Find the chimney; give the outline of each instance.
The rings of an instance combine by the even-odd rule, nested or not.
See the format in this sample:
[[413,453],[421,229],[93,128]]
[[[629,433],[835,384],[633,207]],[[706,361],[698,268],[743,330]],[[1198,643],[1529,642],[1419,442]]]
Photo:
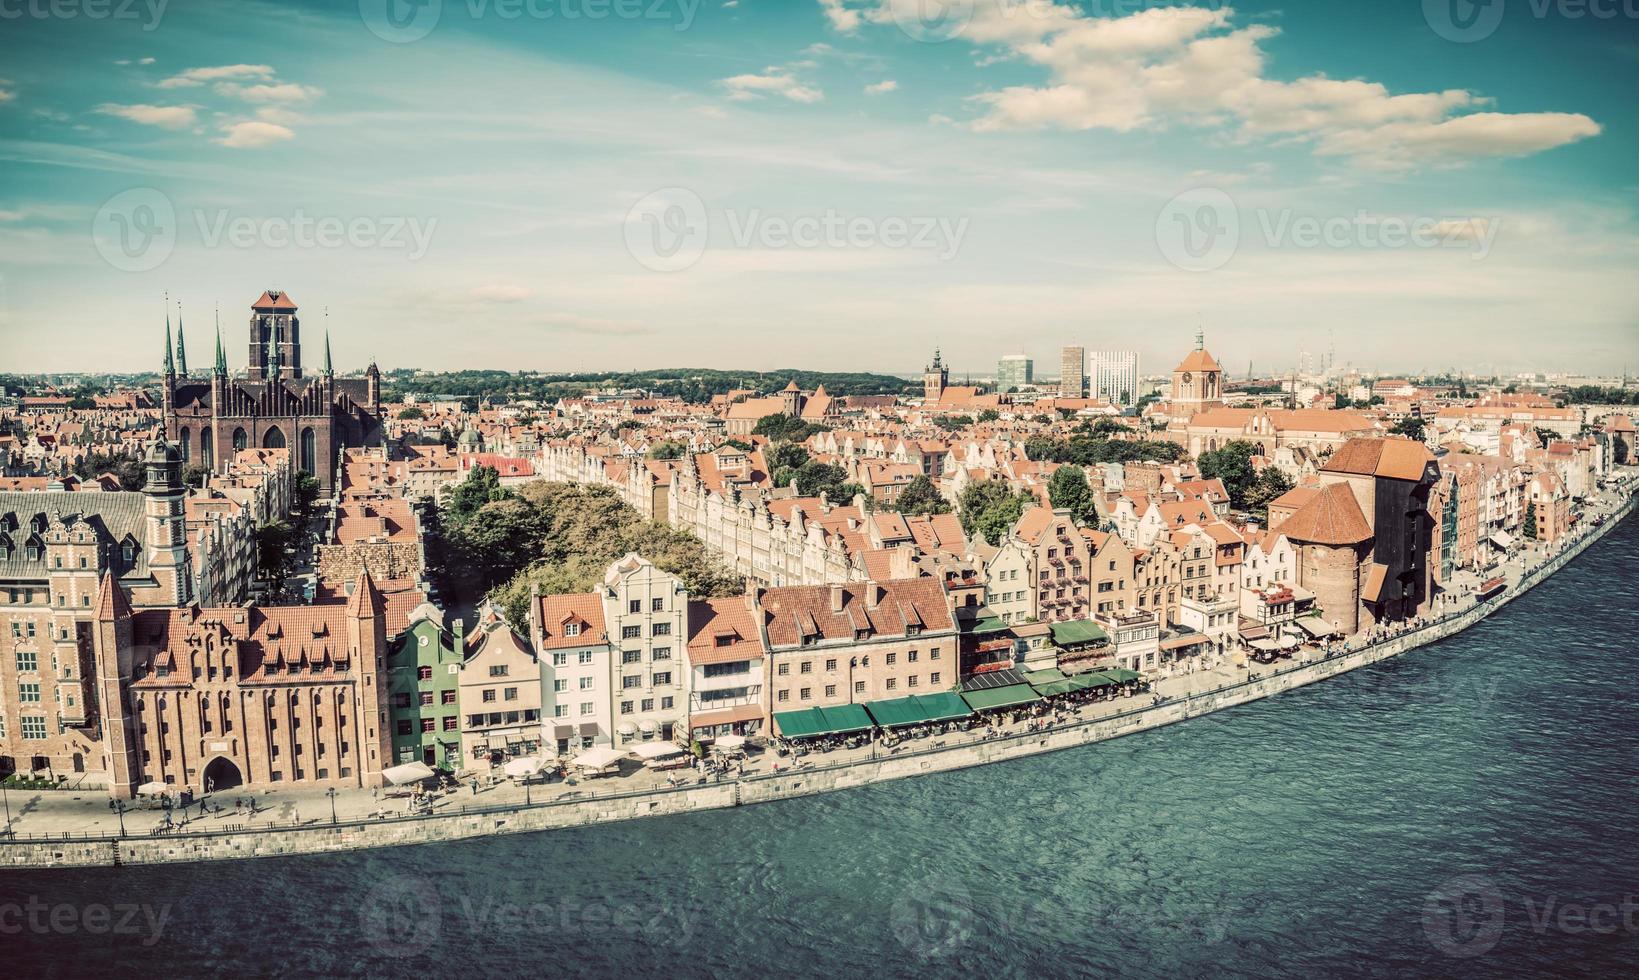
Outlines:
[[874,582],[868,582],[865,587],[866,609],[871,610],[876,609],[879,601],[879,586]]
[[453,619],[451,628],[457,649],[461,649],[465,637],[464,626],[464,620],[460,618]]
[[832,613],[842,613],[844,602],[844,590],[842,584],[834,584],[830,586],[830,605]]
[[907,546],[889,550],[890,579],[905,579],[918,577],[913,562],[915,548]]

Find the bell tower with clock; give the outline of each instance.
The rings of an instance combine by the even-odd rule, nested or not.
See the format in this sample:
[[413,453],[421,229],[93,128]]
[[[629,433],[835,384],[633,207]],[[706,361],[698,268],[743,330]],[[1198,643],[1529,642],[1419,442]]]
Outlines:
[[1171,396],[1171,416],[1178,419],[1187,419],[1195,413],[1223,406],[1223,372],[1221,366],[1204,347],[1204,334],[1197,332],[1195,349],[1174,369]]

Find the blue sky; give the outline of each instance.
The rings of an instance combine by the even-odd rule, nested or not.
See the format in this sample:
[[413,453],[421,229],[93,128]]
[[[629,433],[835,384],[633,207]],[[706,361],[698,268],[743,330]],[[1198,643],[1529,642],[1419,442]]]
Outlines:
[[932,28],[914,18],[917,0],[508,0],[362,0],[361,4],[133,3],[121,15],[33,16],[24,0],[7,0],[0,36],[0,370],[125,369],[157,365],[166,291],[182,305],[195,362],[205,364],[213,305],[220,304],[231,363],[242,365],[247,304],[265,287],[289,289],[314,339],[328,309],[338,366],[494,367],[581,370],[703,365],[915,371],[937,343],[958,372],[990,373],[999,355],[1024,350],[1051,374],[1061,344],[1139,349],[1147,370],[1167,369],[1200,329],[1230,368],[1291,366],[1299,351],[1336,348],[1339,361],[1393,372],[1456,365],[1503,370],[1639,370],[1639,231],[1634,214],[1639,25],[1612,2],[1581,18],[1544,0],[1509,0],[1493,29],[1473,7],[1485,37],[1453,41],[1449,9],[1430,3],[1174,4],[975,0]]

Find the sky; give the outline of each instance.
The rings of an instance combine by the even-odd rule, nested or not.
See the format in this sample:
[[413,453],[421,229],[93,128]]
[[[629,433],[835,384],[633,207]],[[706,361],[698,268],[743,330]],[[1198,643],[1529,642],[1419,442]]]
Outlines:
[[1456,0],[1157,3],[1117,0],[372,0],[337,3],[124,0],[0,0],[0,372],[157,369],[167,313],[184,321],[193,366],[206,367],[218,317],[231,367],[244,366],[248,306],[265,288],[285,289],[299,306],[311,362],[328,323],[337,367],[585,371],[689,367],[917,372],[938,346],[957,378],[993,374],[998,356],[1022,351],[1056,376],[1061,345],[1138,350],[1146,373],[1169,370],[1201,332],[1232,375],[1290,369],[1304,350],[1371,371],[1639,371],[1639,131],[1639,4],[1617,0]]

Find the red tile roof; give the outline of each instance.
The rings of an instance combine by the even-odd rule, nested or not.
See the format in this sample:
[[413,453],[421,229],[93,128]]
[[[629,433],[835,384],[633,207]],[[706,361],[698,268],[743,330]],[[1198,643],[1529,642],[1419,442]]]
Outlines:
[[1279,533],[1296,542],[1335,546],[1356,544],[1372,539],[1372,530],[1362,513],[1353,493],[1346,483],[1334,483],[1324,488],[1279,526]]

